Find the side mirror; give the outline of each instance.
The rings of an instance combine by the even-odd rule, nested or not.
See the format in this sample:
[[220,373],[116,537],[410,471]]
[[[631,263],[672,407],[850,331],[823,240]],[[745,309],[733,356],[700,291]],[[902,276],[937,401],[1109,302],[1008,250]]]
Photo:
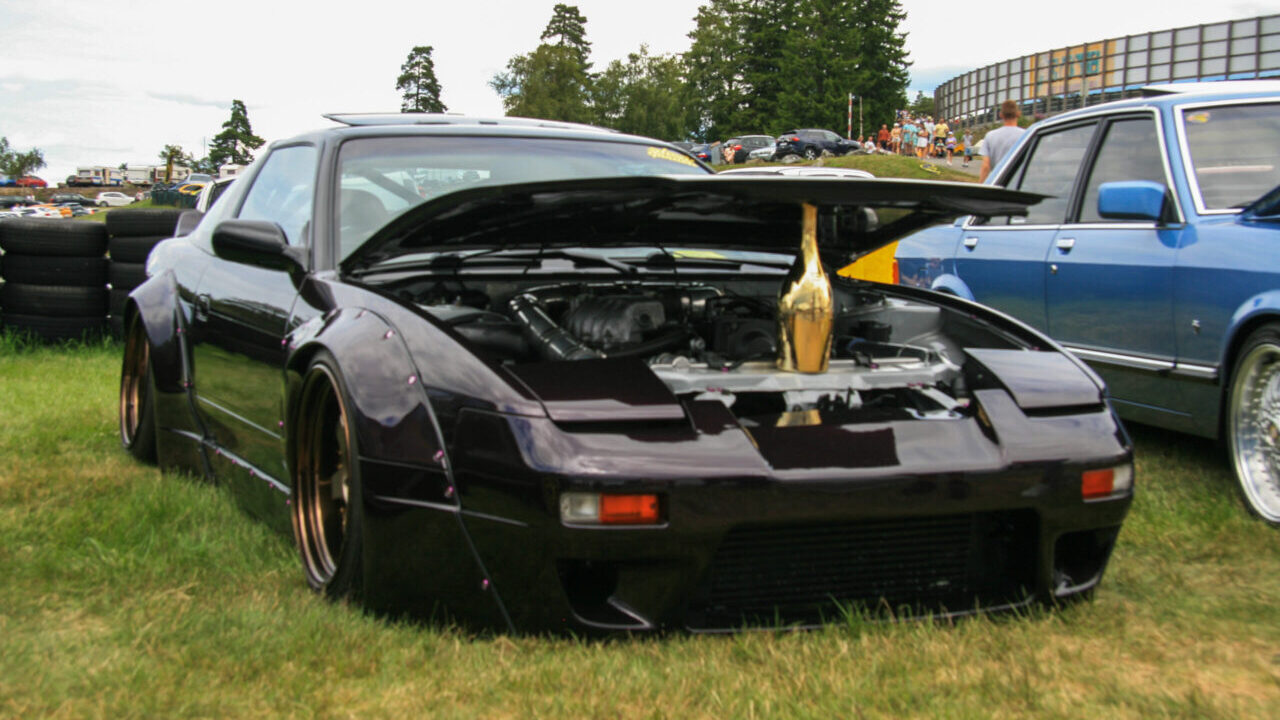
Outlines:
[[1163,219],[1166,205],[1167,191],[1163,184],[1150,181],[1125,181],[1104,183],[1099,188],[1097,204],[1098,213],[1102,218],[1125,220],[1147,220],[1159,222]]
[[233,219],[223,221],[216,226],[212,235],[212,247],[217,256],[230,261],[270,269],[286,270],[295,269],[306,270],[306,249],[289,245],[284,232],[277,223],[265,221]]

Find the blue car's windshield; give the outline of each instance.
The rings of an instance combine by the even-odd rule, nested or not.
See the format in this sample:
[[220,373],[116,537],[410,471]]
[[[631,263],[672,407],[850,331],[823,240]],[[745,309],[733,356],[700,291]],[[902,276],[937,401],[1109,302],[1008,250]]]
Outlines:
[[416,205],[446,193],[479,186],[598,177],[707,173],[685,155],[665,147],[619,142],[560,139],[462,136],[412,137],[360,138],[344,142],[339,157],[339,226],[340,258],[345,258],[378,229]]
[[1246,207],[1280,183],[1280,103],[1271,103],[1190,108],[1183,110],[1182,118],[1196,182],[1205,208],[1209,210]]

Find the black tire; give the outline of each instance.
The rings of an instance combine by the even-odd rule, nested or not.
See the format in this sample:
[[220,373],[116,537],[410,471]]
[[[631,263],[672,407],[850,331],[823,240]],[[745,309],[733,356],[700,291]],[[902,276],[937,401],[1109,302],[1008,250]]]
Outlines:
[[10,282],[38,285],[77,286],[105,286],[107,282],[107,260],[102,257],[52,257],[9,254],[4,257],[4,264],[0,276]]
[[129,291],[135,288],[146,280],[145,265],[141,263],[110,262],[108,272],[108,279],[113,289]]
[[82,317],[49,317],[5,312],[2,317],[4,326],[21,333],[29,333],[48,341],[86,340],[91,341],[101,337],[104,330],[105,317],[92,316]]
[[177,224],[178,217],[182,213],[181,209],[125,209],[111,210],[106,216],[106,231],[112,237],[136,237],[157,236],[172,237]]
[[[351,405],[335,359],[322,350],[312,362],[304,377],[298,408],[291,421],[295,457],[291,513],[295,537],[307,583],[313,589],[335,599],[359,598],[362,590],[363,502],[358,462],[352,461],[359,456],[356,436],[346,409]],[[334,492],[334,483],[340,483],[341,492]]]
[[96,315],[105,318],[107,309],[107,295],[105,287],[74,287],[24,284],[7,281],[0,289],[0,306],[8,312],[49,317],[84,317]]
[[130,291],[122,289],[111,289],[109,292],[108,309],[109,314],[114,317],[122,317],[128,298]]
[[1276,528],[1280,528],[1280,324],[1270,323],[1259,328],[1249,335],[1235,359],[1225,407],[1226,445],[1237,482],[1237,491],[1250,513]]
[[153,247],[159,242],[170,237],[169,235],[156,235],[152,236],[112,236],[108,242],[108,251],[111,259],[119,262],[136,263],[144,263]]
[[140,318],[134,316],[125,343],[121,374],[119,409],[119,428],[121,443],[125,450],[138,460],[150,463],[156,463],[156,428],[154,404],[154,383],[150,355],[150,343]]
[[106,230],[101,223],[86,221],[73,221],[50,219],[19,218],[0,222],[0,248],[7,253],[34,256],[58,256],[99,257],[105,254],[107,237]]

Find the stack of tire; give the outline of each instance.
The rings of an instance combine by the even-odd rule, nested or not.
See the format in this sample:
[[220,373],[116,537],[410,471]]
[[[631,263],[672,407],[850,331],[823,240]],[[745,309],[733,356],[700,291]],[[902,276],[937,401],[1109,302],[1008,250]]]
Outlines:
[[105,224],[110,257],[108,279],[111,287],[109,297],[110,325],[114,334],[119,337],[123,334],[123,313],[129,293],[146,279],[145,264],[151,249],[159,242],[172,236],[182,209],[117,209],[107,215]]
[[102,223],[46,219],[20,219],[0,221],[0,250],[5,251],[0,261],[0,275],[5,279],[0,291],[0,321],[7,328],[48,341],[88,339],[101,335],[105,325],[107,310],[107,261],[105,257],[107,235]]

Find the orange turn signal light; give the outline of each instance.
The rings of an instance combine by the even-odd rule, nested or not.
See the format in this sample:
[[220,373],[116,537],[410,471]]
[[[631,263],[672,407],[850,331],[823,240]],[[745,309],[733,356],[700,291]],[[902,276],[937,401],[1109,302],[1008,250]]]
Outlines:
[[1083,472],[1081,476],[1081,484],[1082,498],[1086,500],[1099,499],[1120,495],[1132,488],[1133,472],[1132,465],[1127,464],[1110,468],[1089,470]]
[[604,524],[656,524],[659,519],[659,507],[657,494],[640,494],[638,495],[601,495],[599,509],[599,523]]
[[560,514],[563,522],[572,525],[651,525],[660,523],[659,497],[655,494],[605,494],[589,492],[566,492],[560,496]]

